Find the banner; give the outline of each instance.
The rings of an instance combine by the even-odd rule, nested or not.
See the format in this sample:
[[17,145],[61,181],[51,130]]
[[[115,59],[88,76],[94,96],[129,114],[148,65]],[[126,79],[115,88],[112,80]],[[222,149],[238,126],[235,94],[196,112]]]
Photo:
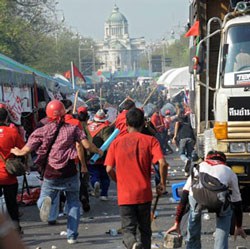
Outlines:
[[32,102],[31,89],[27,87],[21,87],[23,88],[15,87],[3,87],[3,101],[7,106],[9,114],[10,120],[14,123],[20,125],[21,123],[21,116],[22,112],[32,112]]

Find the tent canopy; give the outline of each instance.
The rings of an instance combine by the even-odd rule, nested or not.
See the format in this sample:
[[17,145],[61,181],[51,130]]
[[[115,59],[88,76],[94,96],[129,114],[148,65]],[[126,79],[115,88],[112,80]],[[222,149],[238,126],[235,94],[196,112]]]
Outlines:
[[173,88],[189,88],[189,82],[190,76],[188,67],[183,67],[179,68],[171,69],[165,72],[164,74],[160,76],[157,82],[157,84],[162,84],[166,87],[170,89]]

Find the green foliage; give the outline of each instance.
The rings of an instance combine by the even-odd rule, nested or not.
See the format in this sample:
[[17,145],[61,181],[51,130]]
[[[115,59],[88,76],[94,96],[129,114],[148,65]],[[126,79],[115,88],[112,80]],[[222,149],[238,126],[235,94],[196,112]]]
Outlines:
[[[78,67],[79,61],[79,47],[81,43],[80,52],[84,54],[85,61],[93,61],[93,49],[90,47],[94,45],[93,39],[83,38],[63,26],[63,20],[59,20],[56,8],[56,0],[28,0],[24,1],[18,0],[0,0],[0,52],[26,65],[36,68],[36,69],[49,74],[62,73],[70,69],[70,62],[73,61]],[[188,64],[188,39],[181,37],[180,40],[176,40],[173,44],[164,47],[165,57],[172,59],[170,67],[180,67]],[[143,57],[140,63],[142,69],[149,69],[150,65],[149,61],[152,54],[157,55],[163,55],[163,47],[161,46],[152,50]]]

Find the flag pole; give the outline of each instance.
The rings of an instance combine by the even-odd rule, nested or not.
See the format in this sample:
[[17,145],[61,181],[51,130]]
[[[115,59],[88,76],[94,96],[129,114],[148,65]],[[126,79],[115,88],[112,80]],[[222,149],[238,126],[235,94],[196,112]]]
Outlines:
[[74,66],[72,61],[71,64],[71,74],[72,86],[75,91],[75,81],[74,70]]

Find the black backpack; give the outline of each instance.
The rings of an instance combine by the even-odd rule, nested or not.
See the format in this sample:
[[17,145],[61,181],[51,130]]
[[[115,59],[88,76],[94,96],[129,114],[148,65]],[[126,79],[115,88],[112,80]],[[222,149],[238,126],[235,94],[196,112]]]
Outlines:
[[214,212],[218,214],[223,210],[225,210],[229,205],[229,190],[227,186],[222,183],[216,178],[208,174],[209,173],[200,172],[199,168],[199,164],[197,164],[193,166],[193,167],[191,175],[192,179],[191,187],[192,187],[193,196],[197,203],[196,209],[201,210],[207,209],[210,212]]

